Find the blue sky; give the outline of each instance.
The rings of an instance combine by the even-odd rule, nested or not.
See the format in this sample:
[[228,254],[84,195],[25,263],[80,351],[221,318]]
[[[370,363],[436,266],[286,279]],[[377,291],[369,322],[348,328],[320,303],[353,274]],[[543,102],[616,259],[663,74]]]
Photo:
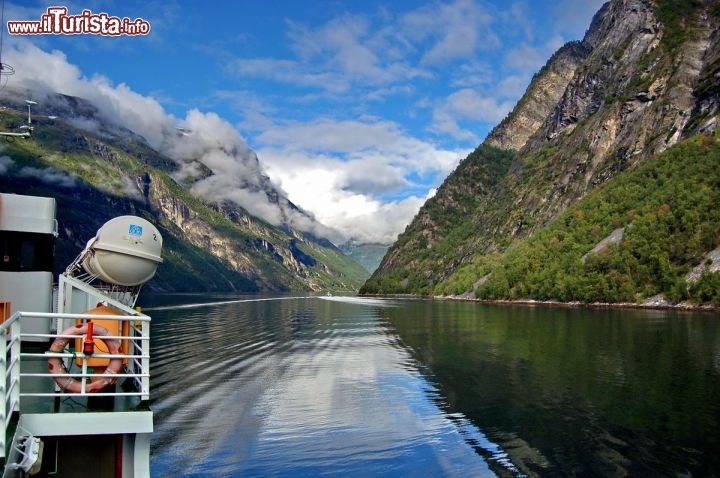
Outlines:
[[198,121],[213,122],[257,153],[263,172],[295,203],[338,232],[334,240],[353,237],[366,241],[390,242],[402,231],[434,189],[513,107],[535,74],[563,43],[582,38],[602,0],[510,1],[451,0],[435,1],[176,1],[113,1],[55,2],[25,0],[5,3],[4,20],[38,20],[50,5],[63,5],[75,16],[85,11],[148,21],[152,29],[147,36],[53,35],[17,36],[5,33],[2,59],[18,72],[9,81],[23,82],[29,77],[52,76],[53,88],[66,88],[68,93],[99,89],[121,103],[129,96],[136,111],[145,107],[183,127]]

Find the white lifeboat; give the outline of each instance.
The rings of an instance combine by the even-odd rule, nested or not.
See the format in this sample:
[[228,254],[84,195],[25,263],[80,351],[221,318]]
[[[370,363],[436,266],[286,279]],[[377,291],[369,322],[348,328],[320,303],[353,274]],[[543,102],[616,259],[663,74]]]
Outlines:
[[162,237],[156,227],[148,221],[142,218],[134,216],[119,216],[105,223],[98,231],[96,236],[89,240],[83,253],[82,265],[88,273],[95,276],[108,283],[124,286],[135,286],[143,284],[153,277],[158,266],[162,261],[160,255],[162,247]]

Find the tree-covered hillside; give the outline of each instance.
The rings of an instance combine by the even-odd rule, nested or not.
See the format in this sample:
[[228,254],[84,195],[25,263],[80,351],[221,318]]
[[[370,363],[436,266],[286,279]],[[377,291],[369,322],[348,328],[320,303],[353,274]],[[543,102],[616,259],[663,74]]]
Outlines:
[[[439,295],[458,294],[474,289],[477,297],[487,299],[528,299],[594,302],[640,302],[655,295],[662,295],[674,302],[688,300],[720,304],[720,273],[705,271],[697,282],[688,282],[686,277],[694,266],[712,264],[705,259],[706,254],[720,245],[720,140],[717,134],[697,136],[636,167],[594,192],[527,239],[513,245],[503,254],[479,257],[477,261],[463,265],[449,280],[437,286],[432,292]],[[612,232],[622,228],[622,239],[618,242],[610,241],[593,253],[593,248]],[[476,277],[482,277],[481,283],[473,284]]]
[[[561,214],[552,222],[504,250],[486,254],[476,254],[446,278],[431,285],[418,273],[419,290],[426,295],[463,295],[485,299],[580,301],[585,302],[640,302],[659,294],[673,302],[688,301],[720,304],[720,272],[710,272],[711,261],[705,255],[720,245],[720,140],[716,135],[699,135],[673,147],[659,156],[640,164],[607,183]],[[418,247],[414,259],[419,263],[430,260],[443,250],[452,251],[466,243],[472,232],[472,222],[465,220],[464,215],[453,208],[444,208],[439,216],[458,223],[441,241],[442,247],[426,248]],[[362,289],[362,293],[375,293],[393,288],[397,293],[412,288],[413,269],[407,274],[387,275],[369,280]],[[708,266],[697,281],[688,282],[687,277],[693,267]],[[614,232],[622,239],[603,243],[594,251],[595,247]],[[409,230],[405,242],[419,236],[416,232]]]
[[[481,145],[463,161],[441,186],[435,196],[427,201],[414,220],[398,238],[387,253],[376,272],[361,288],[361,293],[400,293],[412,291],[416,293],[431,294],[435,283],[445,278],[427,271],[421,265],[452,263],[455,257],[470,256],[475,252],[471,241],[476,232],[476,225],[470,219],[481,205],[486,204],[493,194],[500,179],[505,176],[515,155],[514,152]],[[412,255],[399,257],[402,251],[413,250]],[[397,265],[398,258],[403,265]]]

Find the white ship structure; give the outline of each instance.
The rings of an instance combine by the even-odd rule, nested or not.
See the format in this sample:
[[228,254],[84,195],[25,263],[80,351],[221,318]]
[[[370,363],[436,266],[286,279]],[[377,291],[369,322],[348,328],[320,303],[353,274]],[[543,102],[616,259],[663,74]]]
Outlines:
[[149,407],[150,391],[150,317],[142,313],[135,303],[142,285],[152,278],[161,261],[162,236],[151,222],[137,216],[120,216],[107,222],[55,282],[53,278],[55,241],[58,237],[55,199],[11,194],[0,194],[0,357],[0,422],[5,428],[0,434],[0,461],[3,477],[88,477],[137,478],[149,476],[150,436],[153,430],[153,414]]

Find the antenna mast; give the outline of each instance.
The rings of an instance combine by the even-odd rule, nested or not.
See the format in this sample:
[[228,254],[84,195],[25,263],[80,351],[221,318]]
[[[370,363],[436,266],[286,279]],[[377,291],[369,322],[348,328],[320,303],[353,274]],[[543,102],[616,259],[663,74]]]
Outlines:
[[[10,65],[2,62],[2,53],[5,24],[4,19],[4,14],[5,0],[2,0],[2,6],[0,12],[0,91],[7,83],[7,77],[3,83],[3,77],[12,76],[15,72],[14,68]],[[20,133],[14,132],[10,132],[0,131],[0,136],[6,137],[8,141],[12,141],[12,139],[16,137],[31,138],[33,131],[33,127],[31,123],[31,105],[37,105],[37,102],[30,100],[26,100],[28,111],[28,116],[27,125],[20,126],[20,128],[26,130]]]
[[4,17],[4,12],[5,0],[2,0],[2,8],[0,14],[0,90],[4,87],[7,82],[7,77],[4,84],[2,81],[2,77],[5,76],[6,77],[14,74],[14,68],[10,65],[2,62],[2,53],[4,33],[5,26]]

